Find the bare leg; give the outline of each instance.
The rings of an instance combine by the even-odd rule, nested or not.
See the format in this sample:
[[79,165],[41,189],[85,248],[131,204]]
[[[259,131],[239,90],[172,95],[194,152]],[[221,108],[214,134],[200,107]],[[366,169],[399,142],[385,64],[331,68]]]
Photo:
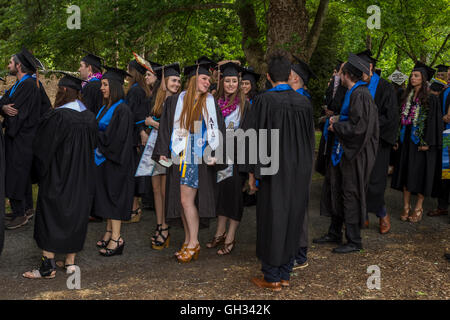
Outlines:
[[423,209],[424,196],[422,194],[418,194],[417,198],[417,202],[415,208],[415,210],[419,210]]
[[186,220],[187,228],[189,231],[189,239],[188,248],[195,248],[199,243],[198,237],[199,223],[199,218],[198,211],[195,205],[195,197],[197,193],[197,189],[192,188],[185,185],[180,185],[181,198],[181,202],[184,212]]
[[406,188],[404,188],[403,195],[404,205],[404,209],[408,209],[410,208],[410,204],[411,194]]
[[218,250],[218,254],[222,255],[228,253],[225,251],[229,250],[231,250],[234,248],[234,244],[233,243],[235,239],[235,234],[240,222],[232,219],[229,219],[229,222],[230,221],[228,230],[224,245],[225,246],[228,248]]
[[[112,224],[111,225],[112,233],[111,240],[118,240],[120,236],[121,226],[122,221],[120,220],[112,220],[112,219],[108,221]],[[117,243],[114,241],[110,241],[107,247],[109,249],[114,249],[118,246],[119,246],[123,243],[123,239],[121,238],[119,243]],[[102,249],[99,251],[104,253],[107,251],[104,249]]]
[[[155,207],[157,224],[161,226],[162,229],[167,229],[168,227],[165,220],[165,185],[166,175],[160,175],[158,176],[153,176],[152,179],[153,190],[155,202]],[[161,232],[164,237],[167,237],[169,232],[168,230]],[[163,240],[160,236],[157,241],[161,241]]]
[[216,233],[215,232],[215,237],[222,236],[226,231],[226,225],[229,219],[227,217],[219,215],[218,217]]

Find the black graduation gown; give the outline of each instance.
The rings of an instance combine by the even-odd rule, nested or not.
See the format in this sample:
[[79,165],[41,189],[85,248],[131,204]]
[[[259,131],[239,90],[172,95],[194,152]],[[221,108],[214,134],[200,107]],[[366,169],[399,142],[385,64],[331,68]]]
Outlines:
[[[324,125],[323,124],[320,126],[322,134],[319,144],[318,152],[315,167],[316,171],[321,174],[325,176],[329,161],[334,140],[334,135],[332,132],[328,132],[327,142],[323,134]],[[328,109],[334,112],[335,116],[339,114],[346,94],[347,88],[339,84],[334,97],[332,96],[333,92],[333,81],[326,91],[326,95],[325,102]]]
[[[146,128],[145,123],[135,124],[145,119],[148,115],[149,105],[149,100],[146,96],[145,91],[138,85],[133,85],[129,90],[126,96],[126,101],[133,115],[134,128],[133,133],[133,138],[132,143],[135,162],[134,165],[135,171],[137,170],[141,157],[143,151],[145,146],[142,146],[141,141],[140,132]],[[135,187],[134,196],[142,196],[145,192],[145,177],[135,177]]]
[[[235,147],[233,171],[233,176],[219,182],[216,189],[217,195],[217,214],[237,221],[241,221],[243,210],[243,198],[242,187],[246,177],[245,168],[241,168],[243,164],[239,165],[237,159],[238,142],[235,138]],[[245,102],[244,112],[240,121],[238,129],[247,130],[251,125],[251,121],[250,117],[251,111],[251,106],[249,102]]]
[[335,167],[331,162],[329,167],[330,177],[330,192],[323,195],[321,206],[321,214],[336,216],[344,220],[346,224],[357,224],[361,226],[365,221],[366,215],[366,195],[369,179],[375,160],[377,151],[379,136],[378,111],[374,101],[369,91],[366,86],[359,86],[353,92],[350,98],[349,117],[347,121],[338,122],[333,125],[335,136],[339,139],[344,151],[340,163]]
[[412,125],[408,125],[405,131],[404,142],[399,144],[399,153],[398,162],[395,166],[394,173],[392,178],[391,187],[402,192],[405,185],[407,190],[414,194],[421,194],[428,197],[432,194],[436,171],[436,162],[440,153],[439,150],[442,145],[442,135],[443,127],[441,107],[437,96],[432,95],[428,95],[428,111],[425,128],[424,136],[424,140],[429,147],[429,151],[418,151],[418,146],[411,141],[410,135]]
[[[442,179],[442,145],[438,150],[438,154],[436,159],[435,174],[435,178],[433,186],[432,196],[440,199],[444,202],[450,202],[450,180],[446,179]],[[450,104],[450,94],[446,101],[445,108],[442,113],[441,112],[442,117],[447,114]],[[442,111],[444,95],[445,90],[443,90],[439,96],[439,107]],[[442,121],[442,130],[444,131],[447,124]]]
[[81,91],[82,97],[83,102],[88,109],[96,115],[103,105],[103,95],[101,91],[101,81],[91,80],[83,87]]
[[372,212],[376,213],[385,205],[384,196],[387,182],[390,154],[391,149],[397,138],[399,121],[399,112],[396,94],[393,86],[386,80],[380,78],[375,96],[375,101],[378,111],[379,128],[380,136],[378,149],[375,163],[370,177],[366,199],[368,212]]
[[4,242],[4,229],[5,231],[4,225],[5,203],[5,148],[4,144],[5,144],[3,132],[4,131],[0,130],[0,256],[3,250]]
[[252,170],[259,181],[259,187],[256,212],[257,216],[257,240],[256,251],[257,257],[265,263],[276,267],[288,263],[297,252],[298,247],[308,247],[307,213],[313,165],[315,138],[314,129],[313,109],[309,99],[292,90],[278,92],[270,91],[258,96],[252,106],[254,114],[254,127],[258,133],[260,129],[268,129],[268,140],[269,153],[273,147],[270,142],[271,129],[279,129],[279,141],[276,145],[279,149],[279,165],[278,172],[273,175],[261,175],[261,171],[265,167],[259,160]]
[[94,151],[97,141],[97,125],[94,114],[88,110],[81,112],[65,108],[57,108],[46,113],[39,126],[33,145],[35,168],[39,178],[39,187],[34,232],[34,237],[39,247],[44,250],[56,253],[75,253],[82,250],[86,236],[89,217],[94,198],[95,184],[95,174]]
[[[133,125],[133,116],[127,104],[123,103],[116,107],[108,127],[105,132],[98,132],[98,147],[100,152],[105,156],[106,160],[100,166],[96,166],[96,185],[94,207],[94,211],[95,215],[106,219],[121,220],[130,220],[133,202],[134,184],[134,176],[136,171],[134,167],[134,155],[132,151]],[[105,108],[98,119],[99,121],[107,110]]]
[[18,109],[19,113],[15,117],[10,117],[1,112],[5,119],[3,123],[5,130],[6,191],[4,195],[8,198],[18,200],[24,200],[27,187],[29,184],[33,157],[32,150],[32,144],[41,114],[41,92],[36,83],[36,79],[31,77],[22,82],[17,88],[12,96],[9,97],[10,88],[5,94],[0,101],[0,108],[4,105],[14,103],[14,108]]
[[[196,196],[196,203],[200,218],[216,218],[216,204],[215,197],[217,185],[217,171],[225,168],[226,166],[217,164],[213,166],[209,166],[204,162],[198,165],[198,190]],[[158,135],[152,157],[155,161],[159,161],[160,156],[165,156],[171,159],[171,153],[170,146],[177,101],[178,101],[179,94],[166,98],[163,112],[161,117]],[[173,219],[181,217],[182,209],[180,191],[180,177],[179,166],[174,164],[167,169],[166,186],[165,211],[167,219]],[[219,107],[216,105],[216,110],[218,125],[218,129],[225,135],[225,123]]]

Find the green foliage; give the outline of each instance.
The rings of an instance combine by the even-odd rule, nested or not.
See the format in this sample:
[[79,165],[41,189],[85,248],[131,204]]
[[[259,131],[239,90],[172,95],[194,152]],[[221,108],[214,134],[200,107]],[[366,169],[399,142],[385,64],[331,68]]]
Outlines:
[[[18,0],[12,1],[0,0],[0,61],[5,67],[11,55],[25,45],[50,68],[77,70],[84,48],[104,57],[107,64],[123,67],[133,58],[132,51],[136,51],[150,60],[162,63],[178,61],[183,65],[191,64],[198,56],[205,54],[215,59],[240,59],[245,65],[248,58],[242,48],[250,43],[259,43],[266,50],[268,0],[76,0],[35,0]],[[445,47],[441,47],[450,31],[448,22],[450,0],[375,0],[369,3],[364,0],[330,0],[328,12],[317,46],[310,62],[319,79],[311,81],[310,86],[318,116],[324,93],[337,59],[345,60],[349,52],[355,52],[365,49],[369,39],[374,53],[379,56],[378,66],[386,79],[396,68],[408,75],[416,57],[427,63],[448,63],[450,59],[450,39]],[[243,45],[241,24],[236,8],[243,1],[252,1],[258,23],[260,34],[257,39],[249,39]],[[81,7],[81,30],[69,30],[65,24],[69,15],[66,10],[72,3]],[[365,24],[369,16],[366,10],[372,4],[381,7],[381,30],[369,30]],[[320,0],[308,0],[306,4],[311,28]]]

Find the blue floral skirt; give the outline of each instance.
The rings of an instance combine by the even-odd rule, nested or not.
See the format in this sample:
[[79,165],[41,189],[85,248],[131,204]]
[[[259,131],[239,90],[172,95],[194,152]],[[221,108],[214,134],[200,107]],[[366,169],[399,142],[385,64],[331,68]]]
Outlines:
[[188,147],[188,149],[190,153],[190,157],[186,157],[187,161],[181,166],[180,175],[180,184],[188,186],[195,189],[198,189],[199,180],[198,175],[199,168],[198,168],[200,161],[199,157],[194,153],[194,135],[191,135]]

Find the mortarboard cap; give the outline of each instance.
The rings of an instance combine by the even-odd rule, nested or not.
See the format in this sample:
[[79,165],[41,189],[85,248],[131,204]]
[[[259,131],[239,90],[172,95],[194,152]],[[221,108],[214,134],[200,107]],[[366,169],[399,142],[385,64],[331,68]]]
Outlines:
[[158,67],[154,68],[154,70],[159,80],[162,80],[163,72],[164,70],[164,78],[166,78],[172,76],[180,77],[180,67],[179,63],[174,63],[172,64]]
[[424,79],[427,81],[431,80],[436,71],[436,70],[419,61],[417,61],[413,69],[413,71],[421,71],[426,74],[427,79]]
[[189,78],[196,75],[198,73],[199,75],[203,74],[204,75],[210,75],[210,71],[209,70],[211,67],[211,63],[209,63],[205,62],[205,63],[196,64],[194,65],[185,67],[183,71],[184,75],[188,78]]
[[261,76],[261,75],[254,72],[253,68],[249,67],[250,68],[244,68],[242,72],[242,80],[247,80],[252,82],[253,83],[257,83],[259,80]]
[[85,62],[86,64],[91,65],[95,67],[100,70],[102,70],[102,58],[95,55],[87,51],[84,51],[88,54],[84,57],[83,57],[81,61]]
[[39,68],[40,61],[39,61],[24,47],[23,47],[21,52],[17,53],[16,55],[22,65],[31,71],[31,72],[36,73],[38,66]]
[[66,72],[61,71],[57,72],[60,73],[64,75],[65,76],[61,78],[58,83],[58,86],[71,88],[78,91],[81,91],[82,87],[82,82],[87,82],[83,80],[73,76]]
[[350,53],[348,60],[348,62],[351,66],[355,68],[361,72],[366,74],[369,75],[370,73],[370,63],[366,60],[363,59],[356,55],[352,53]]
[[102,78],[103,79],[113,80],[119,82],[122,86],[124,83],[124,81],[127,76],[131,76],[130,77],[132,76],[129,74],[124,70],[112,67],[104,66],[104,67],[106,70]]
[[356,54],[357,56],[370,63],[374,65],[375,67],[376,63],[378,60],[372,57],[373,55],[370,49],[368,49],[366,50]]
[[438,70],[436,71],[440,73],[443,72],[447,72],[450,67],[446,65],[441,64],[434,67],[435,68]]
[[292,70],[299,75],[302,79],[305,85],[307,85],[310,79],[313,78],[317,78],[315,74],[312,71],[308,64],[299,58],[293,55],[293,56],[297,63],[291,65]]
[[236,76],[238,77],[240,72],[244,71],[242,70],[244,69],[240,66],[232,62],[228,62],[219,66],[219,70],[222,74],[222,77],[226,77],[231,76],[231,77]]

